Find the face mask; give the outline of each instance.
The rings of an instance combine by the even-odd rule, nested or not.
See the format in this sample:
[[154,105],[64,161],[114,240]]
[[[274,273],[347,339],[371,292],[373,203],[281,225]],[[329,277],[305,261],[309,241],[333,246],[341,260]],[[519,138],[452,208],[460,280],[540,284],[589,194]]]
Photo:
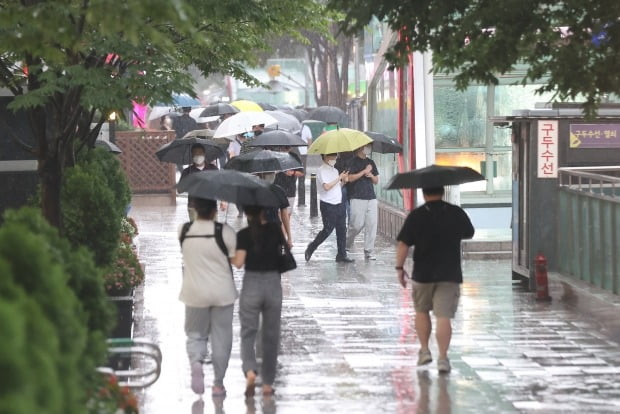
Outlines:
[[329,165],[332,167],[334,167],[336,163],[336,160],[334,159],[330,160],[328,160],[327,163]]
[[263,131],[259,130],[257,130],[253,132],[254,136],[256,136],[256,137],[262,134]]
[[242,135],[246,138],[252,138],[256,135],[255,134],[252,130],[251,132],[248,132]]
[[363,151],[366,156],[370,155],[372,151],[370,147],[364,147]]
[[204,163],[205,159],[205,156],[201,155],[196,155],[198,156],[194,156],[193,159],[194,164],[200,165]]

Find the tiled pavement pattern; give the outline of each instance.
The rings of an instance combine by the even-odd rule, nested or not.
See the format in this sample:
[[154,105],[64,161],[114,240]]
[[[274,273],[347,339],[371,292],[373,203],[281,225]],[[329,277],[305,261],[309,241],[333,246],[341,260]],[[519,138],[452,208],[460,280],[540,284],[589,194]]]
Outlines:
[[[225,382],[229,395],[223,402],[206,395],[202,401],[189,390],[189,368],[185,354],[183,326],[183,307],[177,299],[182,269],[175,229],[187,218],[185,199],[179,198],[176,207],[162,197],[135,197],[130,215],[136,219],[140,230],[139,251],[141,259],[146,262],[147,281],[137,304],[136,336],[147,337],[160,344],[164,357],[161,379],[140,395],[143,413],[340,413],[549,413],[582,412],[597,413],[620,412],[620,346],[608,338],[617,337],[617,332],[606,332],[601,322],[575,311],[558,300],[548,303],[537,303],[531,294],[511,281],[510,263],[506,261],[468,261],[464,263],[465,281],[460,307],[453,325],[454,333],[451,349],[452,374],[438,376],[435,364],[417,369],[415,362],[419,348],[412,322],[413,312],[409,289],[403,291],[398,285],[393,270],[393,244],[380,237],[377,242],[377,262],[365,262],[359,244],[355,264],[335,264],[335,235],[318,249],[309,263],[303,261],[303,249],[320,228],[320,218],[310,219],[308,206],[296,208],[294,214],[294,251],[299,267],[282,278],[285,294],[282,329],[282,341],[275,399],[244,401],[239,355],[238,321],[235,317],[233,353]],[[243,225],[233,206],[226,221],[237,228]],[[210,383],[210,367],[206,367],[206,384]],[[433,339],[431,350],[437,350]],[[236,273],[238,283],[242,273]]]

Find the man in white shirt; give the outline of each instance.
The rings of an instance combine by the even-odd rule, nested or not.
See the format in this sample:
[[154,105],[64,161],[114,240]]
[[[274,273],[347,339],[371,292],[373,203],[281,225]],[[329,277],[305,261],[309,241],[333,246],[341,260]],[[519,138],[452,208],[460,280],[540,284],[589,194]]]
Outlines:
[[346,255],[346,215],[343,201],[341,187],[348,181],[348,172],[339,173],[334,167],[337,158],[337,154],[327,154],[322,156],[323,162],[317,173],[317,183],[320,201],[320,208],[323,225],[323,229],[318,233],[316,237],[307,247],[305,254],[306,261],[309,261],[313,253],[320,244],[336,229],[337,245],[337,251],[336,262],[351,263],[353,260]]
[[221,224],[221,232],[218,236],[214,219],[217,212],[217,203],[213,200],[195,198],[193,203],[198,217],[187,227],[179,229],[184,268],[182,285],[179,300],[185,304],[185,318],[186,346],[191,368],[191,389],[198,394],[204,394],[204,383],[203,362],[207,355],[207,340],[211,341],[213,372],[212,396],[223,397],[226,392],[223,381],[228,365],[232,348],[233,330],[232,326],[234,305],[237,295],[229,260],[236,252],[236,235],[234,230],[226,224]]

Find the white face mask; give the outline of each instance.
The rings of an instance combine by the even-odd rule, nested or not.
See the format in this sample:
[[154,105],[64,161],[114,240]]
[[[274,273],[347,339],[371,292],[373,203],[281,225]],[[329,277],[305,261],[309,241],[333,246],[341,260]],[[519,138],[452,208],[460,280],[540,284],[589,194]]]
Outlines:
[[336,160],[334,159],[330,160],[328,160],[327,163],[329,165],[332,167],[334,167],[336,163]]
[[364,147],[363,151],[366,156],[370,155],[372,151],[373,150],[369,147]]
[[194,164],[200,165],[204,163],[205,159],[205,156],[201,155],[196,155],[198,156],[194,156],[193,159]]

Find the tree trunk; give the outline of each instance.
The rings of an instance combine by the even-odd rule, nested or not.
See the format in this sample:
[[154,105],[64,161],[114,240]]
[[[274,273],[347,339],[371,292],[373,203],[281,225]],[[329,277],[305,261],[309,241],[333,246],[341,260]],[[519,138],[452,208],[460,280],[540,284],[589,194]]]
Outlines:
[[50,224],[60,229],[62,224],[61,215],[61,187],[62,175],[61,166],[59,161],[56,156],[43,159],[39,159],[39,166],[38,170],[41,186],[41,204],[42,214]]

